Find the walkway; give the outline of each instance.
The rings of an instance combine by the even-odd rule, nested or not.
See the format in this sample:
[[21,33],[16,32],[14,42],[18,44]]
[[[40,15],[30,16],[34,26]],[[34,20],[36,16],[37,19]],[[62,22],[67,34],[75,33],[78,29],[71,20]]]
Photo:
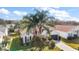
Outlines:
[[56,46],[65,51],[78,51],[76,50],[62,42],[62,41],[59,42],[58,43],[57,41]]

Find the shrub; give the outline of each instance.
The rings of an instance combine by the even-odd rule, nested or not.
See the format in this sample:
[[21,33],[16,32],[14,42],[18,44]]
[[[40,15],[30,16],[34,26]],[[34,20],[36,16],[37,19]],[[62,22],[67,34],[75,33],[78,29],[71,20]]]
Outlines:
[[32,41],[31,43],[33,43],[30,45],[37,47],[39,47],[43,46],[43,43],[40,37],[36,36],[35,36]]
[[48,37],[48,40],[52,40],[52,38],[50,37]]
[[45,45],[43,40],[41,40],[43,39],[38,36],[37,36],[33,37],[33,38],[31,42],[31,46],[34,47],[36,47],[36,50],[38,47],[40,51],[41,50],[43,49]]
[[51,41],[49,44],[49,49],[53,49],[55,46],[55,42]]

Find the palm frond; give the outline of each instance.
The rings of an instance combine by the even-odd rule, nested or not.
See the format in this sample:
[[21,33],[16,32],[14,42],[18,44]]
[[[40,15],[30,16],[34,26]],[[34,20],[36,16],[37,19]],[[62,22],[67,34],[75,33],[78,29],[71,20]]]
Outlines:
[[27,29],[28,32],[33,28],[37,26],[33,23],[30,23],[27,27]]
[[48,34],[50,34],[50,32],[49,28],[43,25],[42,26],[46,31],[47,29]]
[[32,21],[31,22],[33,21],[32,16],[34,15],[29,15],[31,16],[25,16],[22,18],[28,21]]

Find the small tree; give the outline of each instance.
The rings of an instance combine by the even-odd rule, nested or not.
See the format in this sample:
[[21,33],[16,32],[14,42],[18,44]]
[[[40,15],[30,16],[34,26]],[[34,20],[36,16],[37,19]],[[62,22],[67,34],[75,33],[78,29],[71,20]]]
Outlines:
[[50,41],[49,45],[49,49],[53,49],[55,46],[55,42],[51,41]]

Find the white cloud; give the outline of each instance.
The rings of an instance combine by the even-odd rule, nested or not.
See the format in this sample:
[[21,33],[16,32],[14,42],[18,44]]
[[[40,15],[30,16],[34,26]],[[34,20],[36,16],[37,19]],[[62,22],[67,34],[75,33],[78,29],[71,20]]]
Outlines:
[[75,21],[79,22],[79,18],[75,17],[71,17],[70,20],[71,21]]
[[79,22],[79,18],[75,17],[73,17],[69,15],[68,17],[62,16],[64,17],[60,16],[56,16],[56,18],[60,19],[58,20],[67,21],[75,21]]
[[72,16],[66,11],[64,10],[60,10],[52,8],[40,8],[43,10],[48,10],[50,14],[50,15],[54,16],[60,20],[65,21],[78,21],[79,23],[79,18]]
[[0,8],[0,14],[9,14],[10,12],[6,9],[2,8],[1,10]]
[[41,7],[38,9],[41,9],[45,11],[51,9],[51,7]]
[[27,12],[15,11],[13,11],[13,13],[19,16],[22,16],[27,15]]
[[58,16],[63,17],[70,17],[70,14],[64,10],[60,10],[52,8],[49,8],[48,10],[51,15],[54,15],[60,17]]

